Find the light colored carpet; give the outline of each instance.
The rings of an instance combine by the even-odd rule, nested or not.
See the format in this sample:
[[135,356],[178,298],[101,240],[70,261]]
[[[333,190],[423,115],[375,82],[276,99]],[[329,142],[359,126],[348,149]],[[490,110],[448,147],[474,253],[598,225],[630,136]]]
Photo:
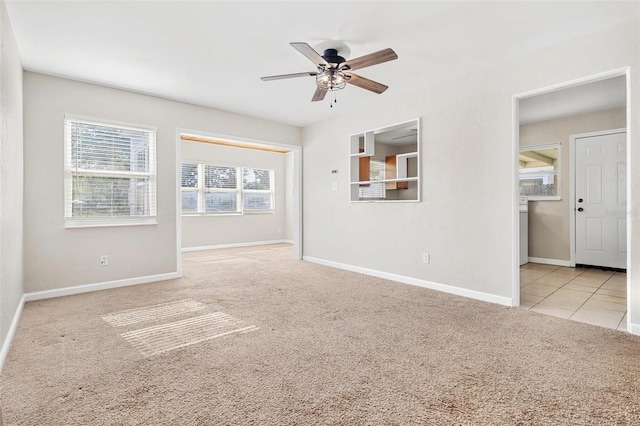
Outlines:
[[288,244],[191,253],[184,255],[184,279],[27,303],[0,380],[0,403],[8,425],[152,425],[275,424],[281,425],[537,424],[640,424],[640,338],[622,332],[490,304],[294,260]]

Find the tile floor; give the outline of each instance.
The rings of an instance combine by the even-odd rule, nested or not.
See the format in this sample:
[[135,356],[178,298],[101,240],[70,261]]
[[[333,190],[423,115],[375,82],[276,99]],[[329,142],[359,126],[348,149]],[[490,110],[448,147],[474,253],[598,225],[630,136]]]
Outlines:
[[604,327],[626,331],[626,274],[617,272],[594,269],[560,267],[558,266],[530,263],[521,266],[520,273],[521,283],[520,308]]

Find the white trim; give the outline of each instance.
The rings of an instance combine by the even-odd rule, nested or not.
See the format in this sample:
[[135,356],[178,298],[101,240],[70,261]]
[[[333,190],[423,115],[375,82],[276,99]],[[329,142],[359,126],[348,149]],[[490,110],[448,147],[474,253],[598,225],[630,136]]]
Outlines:
[[158,132],[158,126],[152,126],[144,124],[134,123],[100,118],[75,114],[71,113],[65,113],[64,118],[65,121],[69,120],[81,122],[86,124],[101,125],[105,125],[113,127],[119,127],[124,128],[130,130],[139,130],[153,132]]
[[627,332],[628,332],[632,334],[640,336],[640,323],[633,323],[629,320],[627,320]]
[[25,297],[24,293],[20,300],[5,339],[2,343],[2,347],[0,351],[0,373],[2,372],[11,344],[19,323],[21,316],[22,311],[25,303]]
[[[618,128],[616,129],[606,130],[584,133],[570,135],[570,171],[569,175],[570,185],[569,211],[570,225],[570,266],[575,267],[576,263],[575,258],[576,253],[575,238],[575,211],[576,207],[575,202],[575,188],[576,182],[575,178],[576,166],[575,161],[576,157],[575,152],[577,139],[601,136],[612,134],[624,133],[628,132],[626,128]],[[627,138],[627,147],[626,160],[628,165],[629,159],[629,144]],[[629,174],[627,174],[627,183],[629,178]],[[629,167],[627,167],[627,173],[629,173]],[[627,259],[627,266],[629,263],[629,259]],[[629,239],[629,235],[627,233],[627,239]],[[627,191],[629,191],[629,184],[628,186]]]
[[[523,99],[531,97],[577,86],[588,83],[592,83],[611,78],[626,75],[630,68],[627,66],[587,76],[549,86],[520,93],[514,96],[518,99]],[[519,116],[515,118],[519,118]]]
[[512,149],[512,170],[514,170],[514,177],[512,180],[512,195],[513,199],[511,204],[512,214],[512,222],[511,224],[513,237],[511,270],[512,284],[511,288],[512,298],[512,307],[516,307],[520,306],[520,207],[519,203],[520,199],[519,174],[519,153],[520,149],[519,134],[519,98],[513,95],[512,102],[512,120],[513,124],[512,135],[513,140]]
[[571,266],[570,261],[564,260],[552,259],[533,257],[528,257],[528,262],[551,265],[560,266],[570,267]]
[[275,240],[252,242],[237,243],[214,245],[204,246],[190,247],[186,247],[182,248],[182,252],[187,252],[200,251],[221,249],[228,248],[243,247],[265,245],[287,243],[291,244],[295,243],[291,240],[286,240],[282,239],[280,240]]
[[96,291],[148,283],[181,278],[181,275],[175,272],[153,275],[103,282],[49,290],[36,292],[24,293],[24,301],[32,301],[72,295]]
[[65,229],[88,228],[112,227],[133,226],[145,226],[156,225],[158,224],[156,216],[140,217],[133,217],[109,217],[87,218],[65,218]]
[[182,257],[181,253],[182,243],[182,217],[181,213],[182,209],[182,188],[181,184],[182,164],[182,156],[180,132],[177,128],[176,133],[175,156],[176,154],[176,177],[175,181],[176,189],[175,197],[176,207],[176,211],[177,211],[175,224],[176,228],[176,273],[179,277],[183,277],[182,266]]
[[512,306],[512,299],[510,298],[449,285],[437,283],[419,279],[366,268],[345,264],[308,256],[303,256],[303,260],[314,263],[335,268],[358,273],[425,288],[474,299],[506,306]]
[[570,266],[574,268],[576,264],[575,259],[575,250],[576,252],[575,243],[575,199],[575,141],[572,135],[570,135],[569,146],[570,153],[569,170],[569,185],[570,193],[569,198],[570,240]]

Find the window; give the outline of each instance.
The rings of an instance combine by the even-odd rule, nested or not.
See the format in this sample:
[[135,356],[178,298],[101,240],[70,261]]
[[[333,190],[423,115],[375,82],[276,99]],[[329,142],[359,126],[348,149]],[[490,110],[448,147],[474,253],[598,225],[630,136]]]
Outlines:
[[273,180],[274,170],[264,169],[222,166],[197,163],[182,163],[181,185],[182,189],[182,214],[238,214],[260,212],[272,212],[274,195]]
[[520,150],[519,157],[520,166],[519,173],[520,196],[528,196],[530,200],[560,200],[560,145],[557,144],[548,145],[524,148]]
[[155,224],[156,214],[155,130],[127,125],[113,124],[65,116],[65,227],[92,226],[107,226],[133,224]]
[[271,180],[272,171],[265,169],[243,168],[243,206],[245,210],[254,211],[267,211],[272,210],[272,187]]
[[182,208],[183,213],[186,212],[198,212],[199,180],[198,164],[189,163],[182,163],[181,166]]
[[204,165],[204,204],[206,213],[219,213],[238,212],[238,197],[239,193],[238,186],[238,170],[234,167],[221,167],[208,165]]
[[[377,183],[371,182],[367,185],[361,185],[359,188],[359,195],[360,199],[384,199],[386,195],[386,183],[382,182]],[[376,160],[369,160],[369,181],[383,181],[385,178],[385,162]]]

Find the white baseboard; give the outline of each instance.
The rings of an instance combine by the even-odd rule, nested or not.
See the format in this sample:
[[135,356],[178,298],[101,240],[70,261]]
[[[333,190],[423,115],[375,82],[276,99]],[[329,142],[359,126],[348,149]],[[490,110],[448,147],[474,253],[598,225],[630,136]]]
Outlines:
[[19,322],[24,305],[25,301],[25,296],[23,295],[20,300],[9,329],[7,335],[2,343],[2,347],[0,353],[0,373],[1,373],[13,339],[15,333]]
[[569,260],[562,260],[552,259],[533,257],[528,257],[528,262],[543,264],[568,267],[572,266]]
[[252,246],[265,245],[277,244],[286,243],[293,244],[293,240],[280,239],[282,240],[274,240],[253,242],[237,243],[226,244],[205,246],[191,247],[184,247],[180,250],[183,252],[199,251],[221,249],[227,248],[244,247]]
[[638,323],[627,322],[627,331],[632,334],[640,336],[640,324]]
[[66,296],[90,292],[121,287],[143,284],[159,281],[181,278],[181,274],[176,272],[166,273],[112,281],[68,287],[36,292],[24,293],[24,301],[32,301],[57,297]]
[[512,305],[512,298],[504,297],[491,294],[438,283],[370,269],[326,260],[308,256],[303,256],[303,260],[323,265],[385,279],[439,291],[456,295],[470,298],[511,307]]

